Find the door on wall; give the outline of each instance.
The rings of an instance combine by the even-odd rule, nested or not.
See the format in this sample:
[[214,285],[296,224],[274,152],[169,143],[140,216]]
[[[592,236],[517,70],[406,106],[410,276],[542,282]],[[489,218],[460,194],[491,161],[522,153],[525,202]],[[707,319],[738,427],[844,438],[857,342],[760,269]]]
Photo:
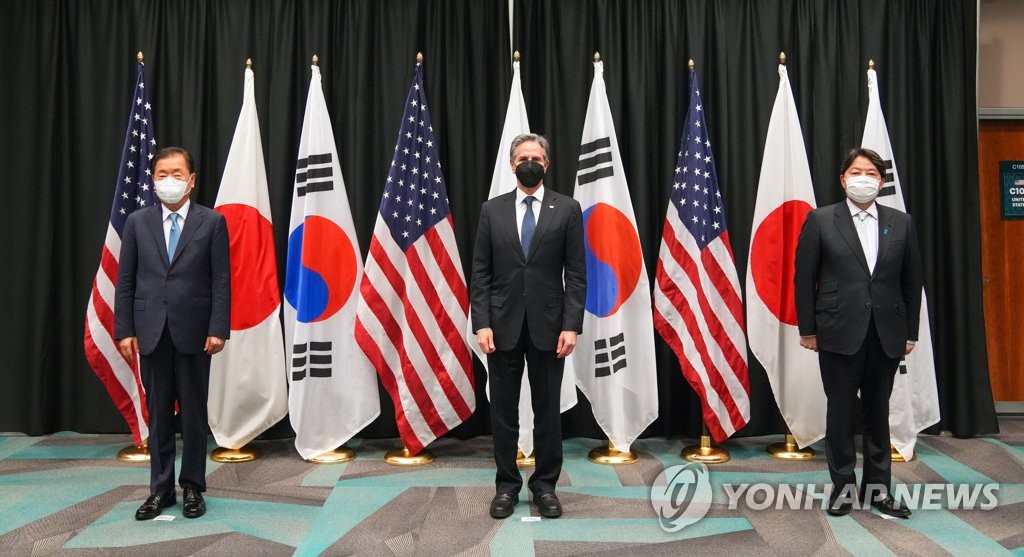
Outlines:
[[1024,160],[1024,120],[980,120],[979,125],[979,191],[981,226],[983,295],[990,378],[994,401],[1024,401],[1024,318],[1024,220],[1003,220],[1001,206],[1000,161]]

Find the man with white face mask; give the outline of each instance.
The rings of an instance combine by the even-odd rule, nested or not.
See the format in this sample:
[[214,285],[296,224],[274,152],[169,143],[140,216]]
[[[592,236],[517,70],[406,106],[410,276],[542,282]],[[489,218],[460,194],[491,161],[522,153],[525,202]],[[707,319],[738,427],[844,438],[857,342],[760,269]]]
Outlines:
[[[890,495],[891,471],[888,403],[899,361],[912,351],[917,338],[922,285],[922,272],[915,227],[909,214],[874,203],[884,183],[885,167],[880,155],[869,149],[857,148],[848,152],[842,163],[840,181],[848,198],[842,202],[809,212],[799,238],[795,262],[795,298],[801,347],[818,352],[822,382],[827,397],[826,452],[833,488],[827,512],[837,516],[848,514],[857,503],[874,507],[886,515],[908,518],[911,511]],[[855,474],[856,456],[854,441],[856,407],[863,408],[863,477],[858,494]]]
[[137,520],[148,520],[160,515],[163,509],[176,504],[174,481],[175,442],[174,403],[179,404],[183,445],[181,472],[178,479],[183,491],[183,516],[190,519],[203,515],[207,509],[201,493],[206,490],[207,399],[211,356],[222,349],[230,331],[230,269],[228,231],[225,218],[219,213],[188,200],[196,180],[192,158],[186,150],[171,146],[158,152],[151,161],[153,185],[161,204],[139,209],[128,216],[123,233],[115,298],[115,337],[124,358],[131,363],[140,354],[140,372],[147,399],[151,471],[150,496],[136,512]]

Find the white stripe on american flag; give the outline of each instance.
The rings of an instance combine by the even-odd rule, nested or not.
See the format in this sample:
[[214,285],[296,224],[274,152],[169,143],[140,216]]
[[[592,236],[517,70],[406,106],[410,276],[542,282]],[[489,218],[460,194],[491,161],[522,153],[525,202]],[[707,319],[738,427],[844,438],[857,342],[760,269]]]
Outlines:
[[108,224],[100,265],[97,270],[87,307],[86,320],[85,350],[87,358],[106,388],[116,407],[124,413],[125,408],[131,406],[134,422],[127,420],[134,435],[138,429],[137,438],[133,439],[138,446],[149,434],[145,415],[143,390],[137,368],[128,364],[121,355],[113,336],[114,319],[113,315],[116,273],[121,241],[113,227]]
[[[677,211],[669,210],[663,235],[670,241],[663,240],[659,256],[659,269],[655,293],[655,304],[658,315],[669,327],[671,335],[660,326],[659,330],[671,345],[670,335],[679,343],[673,347],[687,365],[683,373],[694,374],[703,386],[705,400],[718,419],[718,423],[708,423],[709,430],[719,429],[717,438],[728,437],[749,420],[749,398],[742,384],[746,381],[745,343],[741,321],[742,313],[737,280],[722,270],[732,266],[731,256],[719,237],[709,245],[703,259],[693,238],[679,220]],[[710,276],[706,267],[709,262],[715,277]],[[699,343],[706,348],[703,352],[697,348]],[[727,303],[722,294],[732,300]]]
[[450,219],[445,219],[430,230],[405,253],[395,244],[385,223],[378,219],[361,288],[365,304],[359,306],[358,320],[365,333],[356,335],[365,352],[367,341],[375,345],[373,350],[383,360],[382,381],[400,408],[399,413],[406,423],[403,440],[409,432],[417,438],[421,448],[469,417],[475,407],[475,394],[469,375],[472,371],[470,354],[459,332],[465,329],[467,318],[465,284],[460,267],[452,262],[459,260],[451,252],[455,245]]

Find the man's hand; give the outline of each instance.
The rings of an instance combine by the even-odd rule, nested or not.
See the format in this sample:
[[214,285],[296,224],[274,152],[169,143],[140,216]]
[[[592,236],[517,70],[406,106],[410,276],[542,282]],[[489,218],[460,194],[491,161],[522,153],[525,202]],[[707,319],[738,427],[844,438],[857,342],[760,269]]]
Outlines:
[[811,336],[805,337],[801,336],[799,340],[800,344],[803,348],[809,349],[815,352],[818,352],[817,341],[816,336]]
[[204,351],[211,356],[219,352],[223,349],[225,344],[225,340],[218,337],[212,336],[208,336],[204,347]]
[[905,351],[905,355],[910,355],[914,348],[915,344],[913,343],[907,342],[909,343],[906,343]]
[[564,358],[571,354],[573,351],[577,341],[577,333],[573,331],[562,331],[559,336],[557,348],[557,358]]
[[135,355],[138,351],[138,346],[137,337],[127,337],[118,341],[118,347],[121,354],[127,362],[131,363],[134,361]]
[[489,354],[494,352],[495,348],[493,334],[493,330],[490,328],[482,328],[477,331],[477,341],[479,346],[484,354]]

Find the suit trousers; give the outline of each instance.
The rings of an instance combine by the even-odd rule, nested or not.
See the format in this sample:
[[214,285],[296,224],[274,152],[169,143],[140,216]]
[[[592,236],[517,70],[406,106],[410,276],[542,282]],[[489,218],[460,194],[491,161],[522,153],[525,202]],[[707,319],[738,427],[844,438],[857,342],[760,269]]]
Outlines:
[[159,341],[152,354],[141,356],[141,375],[147,396],[147,402],[151,467],[150,493],[154,495],[174,493],[175,441],[174,402],[178,401],[183,445],[181,469],[178,482],[182,486],[191,485],[202,491],[206,490],[206,472],[208,419],[207,406],[210,364],[210,356],[204,353],[186,354],[176,351],[166,325]]
[[871,319],[863,344],[854,355],[843,355],[826,351],[819,351],[819,362],[823,385],[827,398],[826,439],[826,454],[835,497],[844,491],[851,496],[856,486],[855,416],[858,405],[862,408],[863,426],[862,452],[863,456],[863,470],[860,497],[863,502],[868,498],[883,497],[889,493],[891,481],[891,456],[889,426],[889,402],[896,370],[901,360],[891,358],[884,352],[873,319]]
[[535,469],[528,482],[529,489],[536,495],[555,491],[555,486],[560,475],[563,455],[562,450],[560,403],[560,390],[565,360],[557,358],[555,351],[544,351],[534,347],[525,318],[518,342],[512,350],[494,352],[488,355],[491,423],[494,446],[494,456],[497,467],[496,493],[519,493],[523,483],[516,461],[519,429],[518,407],[525,359],[531,388],[534,423]]

